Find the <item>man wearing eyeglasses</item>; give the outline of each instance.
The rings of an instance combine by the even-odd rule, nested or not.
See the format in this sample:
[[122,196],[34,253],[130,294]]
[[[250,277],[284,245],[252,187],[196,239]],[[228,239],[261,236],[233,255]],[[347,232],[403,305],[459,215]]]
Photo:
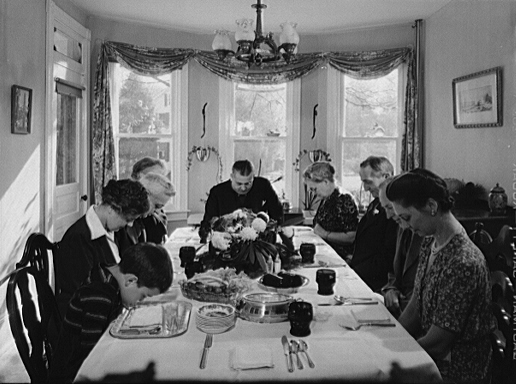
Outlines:
[[215,186],[211,189],[206,203],[204,216],[199,230],[199,234],[202,242],[206,242],[207,236],[210,231],[212,219],[232,212],[241,208],[247,208],[256,213],[263,211],[268,213],[271,218],[281,223],[283,216],[282,206],[277,195],[270,182],[265,178],[254,175],[254,165],[248,160],[238,160],[233,165],[230,179]]

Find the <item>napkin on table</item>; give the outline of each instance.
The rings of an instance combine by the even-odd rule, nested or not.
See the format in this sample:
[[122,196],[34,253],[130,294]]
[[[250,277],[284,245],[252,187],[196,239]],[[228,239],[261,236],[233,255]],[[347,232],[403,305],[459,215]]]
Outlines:
[[163,320],[163,313],[162,305],[145,305],[133,309],[133,312],[127,320],[124,325],[129,328],[133,328],[154,327],[162,324]]
[[379,305],[367,305],[363,306],[359,306],[351,309],[351,313],[355,320],[359,323],[386,323],[390,322],[390,317],[388,312],[383,306]]
[[230,367],[234,370],[261,369],[259,368],[270,368],[274,367],[272,356],[272,352],[270,348],[266,346],[256,346],[250,345],[248,346],[238,346],[232,349],[230,355]]

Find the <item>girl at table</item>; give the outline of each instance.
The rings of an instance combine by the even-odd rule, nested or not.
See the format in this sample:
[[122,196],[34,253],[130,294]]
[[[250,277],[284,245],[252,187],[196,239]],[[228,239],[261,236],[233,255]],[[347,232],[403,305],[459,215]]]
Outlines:
[[329,162],[315,162],[306,168],[303,174],[304,181],[308,188],[315,192],[322,200],[314,217],[314,232],[326,241],[344,259],[352,253],[352,246],[355,236],[358,223],[358,211],[357,206],[351,194],[341,192],[335,181],[335,169]]
[[489,272],[484,258],[481,252],[472,242],[459,222],[450,211],[453,202],[443,179],[428,170],[418,169],[396,177],[387,187],[386,193],[400,219],[410,226],[414,232],[423,237],[430,237],[423,241],[413,294],[406,308],[398,320],[435,361],[444,379],[453,381],[480,382],[489,376],[491,352],[489,334],[494,330],[495,324],[490,308],[490,291]]
[[122,180],[110,180],[102,191],[102,202],[89,208],[85,215],[73,224],[65,233],[58,245],[58,249],[55,260],[56,266],[56,287],[58,291],[56,295],[60,311],[63,316],[73,294],[87,277],[92,267],[100,262],[112,264],[120,261],[120,252],[115,240],[114,232],[128,225],[132,225],[135,219],[148,212],[150,207],[148,193],[140,182],[128,179]]

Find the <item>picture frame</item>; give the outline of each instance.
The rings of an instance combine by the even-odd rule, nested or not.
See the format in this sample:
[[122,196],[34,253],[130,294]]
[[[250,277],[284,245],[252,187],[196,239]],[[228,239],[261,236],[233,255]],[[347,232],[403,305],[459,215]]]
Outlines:
[[469,128],[492,127],[498,127],[503,125],[503,112],[502,67],[497,67],[453,79],[452,83],[453,93],[453,118],[455,128]]
[[32,97],[32,89],[16,85],[13,85],[11,89],[11,134],[30,134],[31,130]]

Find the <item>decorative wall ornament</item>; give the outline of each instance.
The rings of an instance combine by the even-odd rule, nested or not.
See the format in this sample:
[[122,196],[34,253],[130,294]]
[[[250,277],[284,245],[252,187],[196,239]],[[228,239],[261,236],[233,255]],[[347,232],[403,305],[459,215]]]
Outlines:
[[217,174],[216,178],[218,182],[222,182],[223,165],[221,156],[216,148],[212,146],[208,146],[204,147],[200,146],[193,146],[191,150],[188,153],[188,159],[187,166],[186,170],[189,171],[192,165],[194,153],[199,161],[203,162],[207,161],[210,156],[210,153],[214,153],[216,155],[218,162],[218,167]]
[[322,161],[332,162],[331,157],[329,153],[321,149],[309,150],[304,149],[299,152],[299,153],[294,163],[293,162],[294,170],[297,172],[301,171],[300,170],[300,164],[302,159],[308,154],[309,158],[311,162]]

